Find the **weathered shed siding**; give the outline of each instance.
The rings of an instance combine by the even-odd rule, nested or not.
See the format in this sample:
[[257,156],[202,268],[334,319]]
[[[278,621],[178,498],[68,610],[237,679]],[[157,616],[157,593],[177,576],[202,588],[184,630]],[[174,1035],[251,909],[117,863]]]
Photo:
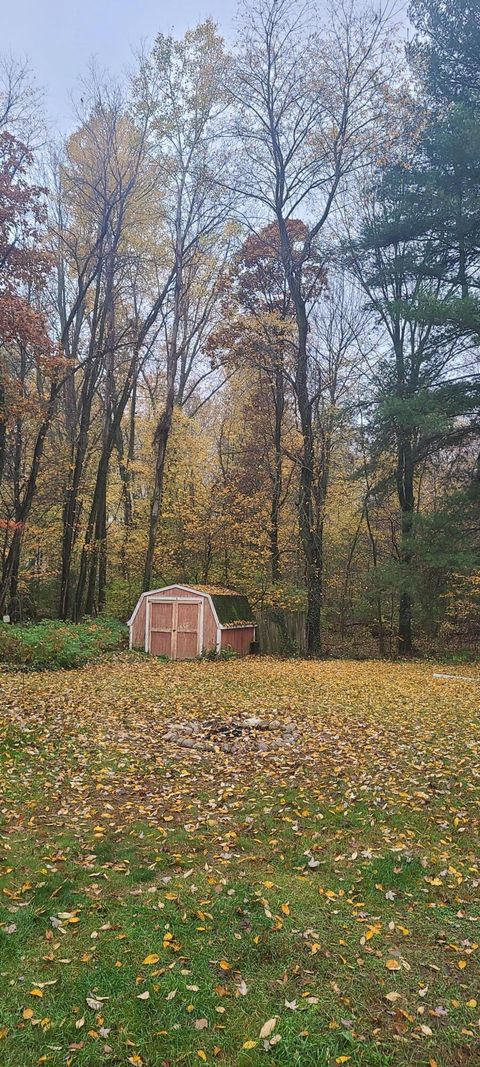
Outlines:
[[247,655],[250,651],[250,647],[251,643],[254,639],[254,626],[240,627],[222,629],[221,634],[221,649],[231,648],[240,655]]
[[198,597],[199,600],[204,598],[203,594],[193,589],[183,589],[178,586],[169,586],[156,595],[161,597],[161,596],[192,599],[192,596]]
[[145,646],[145,633],[146,611],[146,599],[144,599],[140,605],[139,609],[132,624],[131,631],[131,642],[132,648],[138,648],[143,650]]
[[210,651],[216,648],[217,638],[217,625],[209,602],[207,597],[205,597],[204,612],[204,619],[203,640],[202,651]]

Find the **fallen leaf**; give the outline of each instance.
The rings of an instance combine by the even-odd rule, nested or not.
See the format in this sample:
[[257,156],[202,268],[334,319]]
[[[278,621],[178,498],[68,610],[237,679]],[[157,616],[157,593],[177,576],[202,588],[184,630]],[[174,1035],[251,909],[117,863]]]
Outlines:
[[103,1006],[102,1001],[92,996],[87,996],[86,1001],[87,1005],[93,1010],[101,1010]]
[[259,1037],[262,1039],[268,1038],[270,1034],[274,1031],[277,1023],[277,1017],[273,1017],[264,1023],[260,1031]]

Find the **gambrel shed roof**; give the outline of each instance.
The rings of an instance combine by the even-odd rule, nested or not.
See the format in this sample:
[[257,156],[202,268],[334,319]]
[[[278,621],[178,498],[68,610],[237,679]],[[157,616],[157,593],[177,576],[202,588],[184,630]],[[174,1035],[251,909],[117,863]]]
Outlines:
[[208,596],[218,625],[225,626],[255,623],[255,617],[247,597],[243,594],[215,585],[182,585],[178,583],[173,583],[169,585],[142,593],[131,616],[127,621],[127,626],[132,624],[145,598],[161,594],[167,594],[169,590],[179,588],[187,592],[198,593]]

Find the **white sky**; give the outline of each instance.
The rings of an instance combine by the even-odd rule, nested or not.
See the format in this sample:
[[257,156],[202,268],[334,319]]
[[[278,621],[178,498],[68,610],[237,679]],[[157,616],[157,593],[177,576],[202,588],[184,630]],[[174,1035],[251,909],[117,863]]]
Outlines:
[[212,16],[227,36],[231,33],[237,0],[176,0],[172,3],[162,0],[57,0],[0,0],[0,52],[28,60],[39,86],[45,89],[47,115],[53,132],[67,130],[73,119],[71,93],[78,96],[82,77],[86,73],[90,59],[95,58],[101,69],[107,69],[118,77],[133,63],[133,54],[142,43],[151,44],[158,31],[179,35],[208,16]]

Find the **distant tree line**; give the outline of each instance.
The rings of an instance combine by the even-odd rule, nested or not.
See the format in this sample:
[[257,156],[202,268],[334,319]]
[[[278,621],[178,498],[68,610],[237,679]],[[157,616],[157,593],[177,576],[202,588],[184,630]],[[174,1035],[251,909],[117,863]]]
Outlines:
[[178,39],[161,33],[122,85],[90,71],[71,132],[59,147],[43,122],[41,97],[25,67],[4,60],[0,80],[0,613],[17,619],[44,612],[75,621],[106,610],[125,618],[141,590],[173,580],[238,586],[262,608],[305,610],[308,654],[377,648],[408,655],[423,644],[475,643],[480,595],[480,375],[480,9],[470,0],[411,0],[408,43],[389,10],[350,1],[334,4],[323,19],[300,0],[256,0],[241,9],[238,38],[231,51],[210,19]]

